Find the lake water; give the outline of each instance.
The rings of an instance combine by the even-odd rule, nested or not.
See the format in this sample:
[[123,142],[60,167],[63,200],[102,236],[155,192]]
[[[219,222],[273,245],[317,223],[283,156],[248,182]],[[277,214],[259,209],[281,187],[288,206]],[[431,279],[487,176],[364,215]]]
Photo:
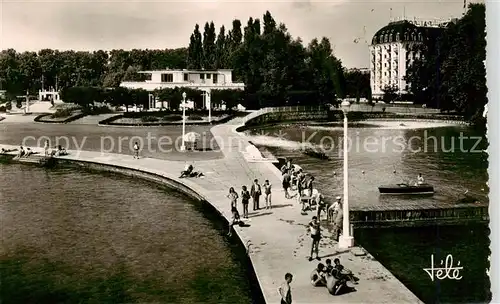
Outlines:
[[[423,128],[421,123],[416,124],[419,128],[403,127],[380,123],[381,127],[361,126],[350,126],[348,135],[352,143],[348,156],[349,174],[349,200],[351,206],[360,206],[400,204],[414,204],[415,200],[391,196],[380,196],[377,186],[397,183],[403,180],[416,180],[417,174],[422,173],[426,181],[434,186],[436,192],[434,196],[417,198],[418,202],[439,205],[455,204],[459,199],[464,198],[464,193],[476,197],[483,202],[487,202],[487,169],[488,165],[486,153],[481,152],[486,146],[486,139],[481,139],[480,135],[464,126],[453,126],[434,128]],[[252,142],[271,151],[275,156],[292,158],[294,162],[316,177],[316,186],[328,199],[343,194],[343,129],[337,126],[327,125],[285,125],[268,128],[251,130]],[[300,150],[307,146],[311,146],[322,150],[329,156],[331,160],[321,160],[305,155]]]
[[65,169],[46,170],[26,165],[0,164],[0,220],[2,224],[0,255],[2,303],[228,303],[251,303],[253,297],[247,258],[241,246],[226,239],[227,225],[219,220],[213,211],[181,194],[140,180],[113,175],[96,174]]
[[[434,128],[429,128],[429,124],[418,122],[404,122],[403,126],[398,122],[374,122],[350,125],[348,135],[352,141],[348,162],[349,166],[349,197],[351,206],[419,204],[423,202],[435,205],[452,205],[465,196],[473,196],[484,202],[488,202],[487,171],[488,164],[486,154],[480,151],[486,147],[486,140],[475,131],[463,126],[447,126],[443,124],[433,124]],[[425,303],[486,303],[491,298],[489,280],[485,271],[489,264],[489,229],[485,224],[406,228],[355,229],[355,240],[364,247]],[[329,200],[343,193],[343,130],[341,126],[328,124],[292,124],[249,130],[248,134],[252,136],[252,142],[261,148],[265,148],[278,157],[288,157],[317,178],[315,186]],[[434,185],[436,192],[434,196],[409,198],[380,196],[377,187],[383,184],[397,183],[404,179],[416,179],[417,173],[422,173],[426,181]],[[436,255],[436,264],[450,253],[464,268],[461,280],[432,281],[422,268],[430,267],[430,254]],[[300,151],[306,147],[313,147],[326,153],[331,160],[321,160],[305,155]]]

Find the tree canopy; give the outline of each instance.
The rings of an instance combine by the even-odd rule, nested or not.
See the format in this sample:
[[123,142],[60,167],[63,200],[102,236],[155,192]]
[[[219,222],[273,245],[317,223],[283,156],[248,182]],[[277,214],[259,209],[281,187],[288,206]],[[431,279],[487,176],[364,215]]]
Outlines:
[[305,48],[300,37],[294,40],[284,24],[278,24],[268,10],[261,19],[250,17],[243,29],[240,20],[233,20],[231,29],[227,31],[224,26],[219,29],[219,33],[215,40],[215,28],[213,22],[205,24],[203,38],[199,32],[200,25],[195,25],[188,49],[187,65],[194,69],[208,69],[217,68],[234,69],[234,79],[245,83],[246,105],[251,108],[258,108],[262,106],[279,105],[294,103],[310,104],[325,103],[334,103],[337,96],[343,97],[344,76],[341,62],[333,54],[332,48],[329,40],[324,37],[319,42],[316,38]]
[[472,122],[479,125],[484,125],[485,121],[482,116],[487,99],[486,74],[484,62],[486,55],[485,4],[470,4],[467,13],[456,22],[450,23],[439,38],[422,46],[426,54],[425,58],[415,61],[408,71],[407,79],[410,83],[410,91],[415,97],[416,102],[444,110],[450,110],[459,112]]

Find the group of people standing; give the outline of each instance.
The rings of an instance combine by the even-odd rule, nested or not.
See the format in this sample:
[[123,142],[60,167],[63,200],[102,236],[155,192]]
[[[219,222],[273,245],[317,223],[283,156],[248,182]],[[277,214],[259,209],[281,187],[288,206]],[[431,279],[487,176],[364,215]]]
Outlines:
[[[264,194],[265,205],[265,209],[272,209],[271,192],[272,194],[272,186],[268,180],[265,181],[263,185],[260,185],[258,179],[255,179],[252,184],[249,192],[246,185],[241,186],[241,202],[243,214],[243,218],[248,218],[248,207],[251,198],[253,205],[253,211],[260,210],[260,197]],[[237,202],[240,197],[234,188],[235,187],[230,187],[229,192],[227,196],[230,200],[231,204],[231,210],[233,211],[234,209],[238,210]]]
[[306,178],[306,174],[303,172],[302,168],[297,168],[292,164],[292,160],[287,160],[285,164],[281,167],[282,177],[282,184],[286,199],[292,198],[289,192],[289,189],[296,188],[297,190],[297,196],[299,201],[305,191],[303,190],[307,190],[309,195],[312,195],[313,189],[314,176],[310,176],[309,178]]
[[264,184],[262,186],[257,179],[255,179],[252,184],[249,191],[246,185],[242,185],[240,194],[239,196],[234,187],[230,187],[227,197],[230,200],[232,216],[232,222],[231,222],[228,235],[231,235],[231,230],[232,226],[241,222],[240,214],[238,210],[238,199],[242,198],[241,199],[242,214],[244,219],[249,219],[249,209],[250,200],[252,200],[253,206],[253,211],[257,211],[261,209],[260,206],[260,199],[262,195],[264,195],[265,207],[264,209],[272,209],[272,186],[269,180],[265,180]]

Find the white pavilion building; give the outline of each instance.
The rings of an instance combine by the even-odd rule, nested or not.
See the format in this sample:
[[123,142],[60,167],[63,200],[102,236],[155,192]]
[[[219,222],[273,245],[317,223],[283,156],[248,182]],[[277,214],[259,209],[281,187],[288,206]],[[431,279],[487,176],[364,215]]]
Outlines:
[[[141,71],[139,73],[147,75],[147,80],[138,82],[136,81],[133,82],[127,81],[121,83],[120,86],[132,89],[143,89],[149,91],[154,91],[155,89],[170,88],[190,88],[204,91],[205,107],[209,108],[211,103],[210,94],[212,90],[224,90],[229,89],[244,90],[245,86],[244,83],[234,83],[232,77],[232,70],[228,69],[212,70],[197,70],[175,69],[167,69],[163,70]],[[150,93],[149,109],[159,109],[165,107],[166,103],[159,100]]]

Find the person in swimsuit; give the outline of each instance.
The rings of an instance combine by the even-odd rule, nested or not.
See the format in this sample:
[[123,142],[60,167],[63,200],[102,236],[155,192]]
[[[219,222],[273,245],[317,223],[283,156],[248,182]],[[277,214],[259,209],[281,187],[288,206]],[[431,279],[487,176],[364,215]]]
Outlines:
[[292,282],[293,276],[291,273],[286,273],[285,276],[285,281],[278,289],[278,293],[280,294],[281,298],[281,304],[292,304],[292,300],[290,284]]
[[230,186],[229,193],[227,196],[230,200],[231,202],[231,208],[237,208],[237,203],[238,195],[232,186],[231,188]]
[[263,186],[264,190],[266,207],[264,208],[266,209],[272,209],[271,200],[271,185],[269,181],[270,180],[265,180],[265,182]]
[[291,176],[290,171],[286,171],[284,175],[283,174],[283,179],[282,184],[285,194],[285,198],[288,199],[290,198],[290,193],[289,195],[288,189],[290,188],[291,182]]
[[249,219],[248,218],[248,209],[249,201],[251,197],[250,193],[247,189],[247,187],[243,185],[242,187],[241,198],[242,196],[243,214],[243,218]]
[[319,244],[321,237],[320,224],[317,217],[313,216],[311,221],[308,226],[311,234],[312,242],[311,249],[311,253],[309,258],[309,262],[313,260],[313,253],[316,253],[316,260],[320,260],[318,252],[319,252]]
[[136,142],[135,142],[133,147],[134,153],[134,160],[135,158],[139,159],[139,152],[140,148],[138,143]]
[[326,284],[326,277],[325,268],[323,264],[321,263],[319,263],[314,271],[311,277],[311,284],[316,287],[319,286],[325,286]]

